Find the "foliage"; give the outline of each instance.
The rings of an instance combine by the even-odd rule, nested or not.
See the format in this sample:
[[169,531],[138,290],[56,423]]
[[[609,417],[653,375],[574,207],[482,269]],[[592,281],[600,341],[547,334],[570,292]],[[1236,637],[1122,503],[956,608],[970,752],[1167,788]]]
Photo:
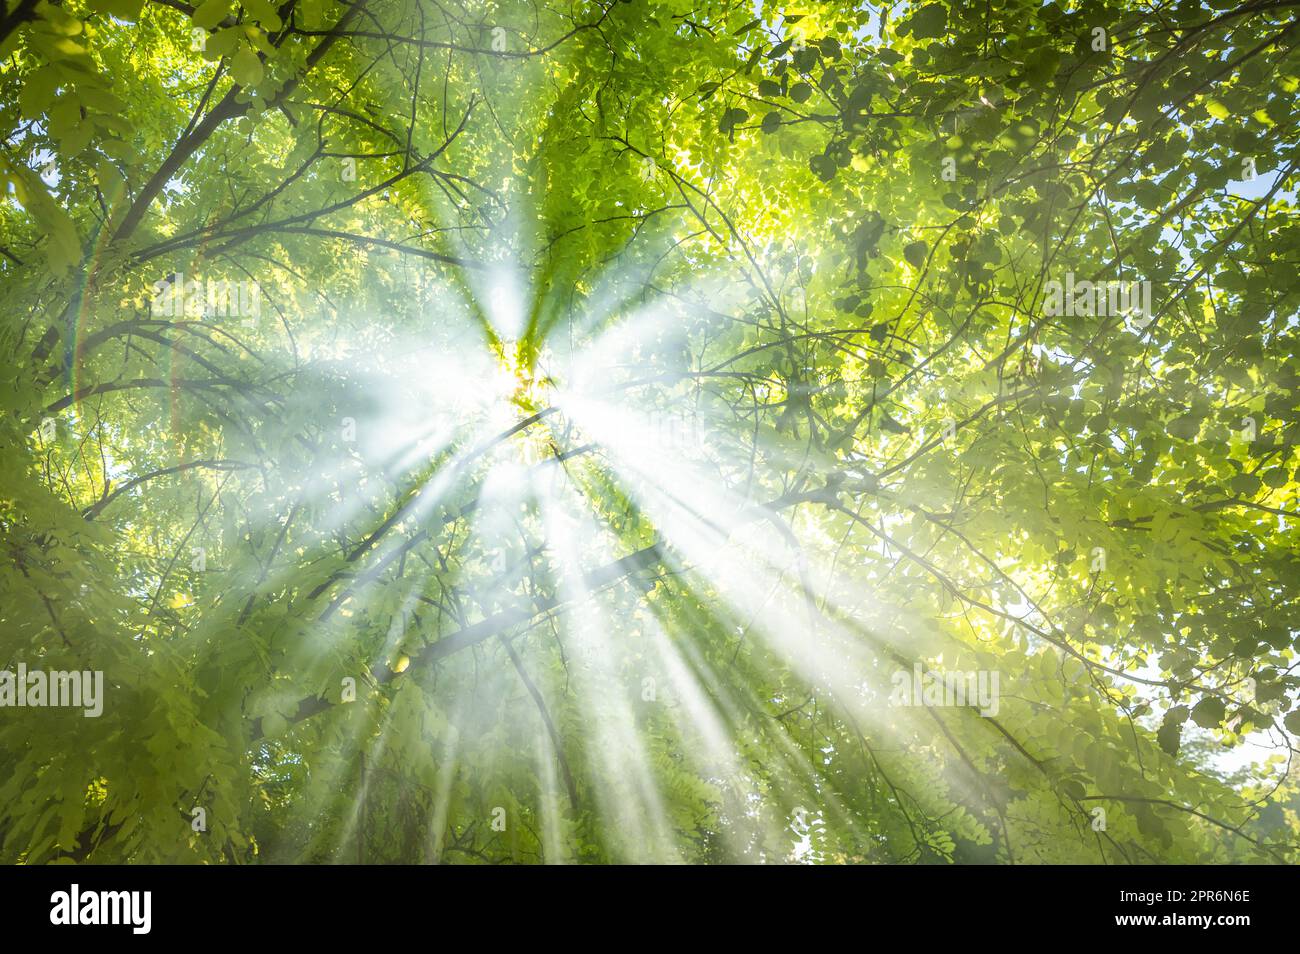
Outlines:
[[[1300,361],[1297,351],[1297,20],[1288,2],[918,3],[887,8],[829,0],[782,9],[725,0],[471,0],[449,5],[408,0],[8,0],[1,24],[0,350],[0,666],[105,672],[103,716],[56,708],[0,710],[0,857],[9,862],[502,861],[1249,862],[1297,860],[1297,619]],[[998,674],[998,710],[890,704],[896,675],[922,670]],[[1052,308],[1053,283],[1150,282],[1149,314],[1076,298]],[[209,297],[209,281],[232,282],[234,307]]]

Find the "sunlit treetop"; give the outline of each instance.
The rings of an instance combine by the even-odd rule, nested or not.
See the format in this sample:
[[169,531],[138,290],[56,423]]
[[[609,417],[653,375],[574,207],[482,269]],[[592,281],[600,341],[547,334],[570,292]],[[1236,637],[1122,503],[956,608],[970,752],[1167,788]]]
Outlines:
[[[643,0],[565,3],[267,0],[8,0],[0,18],[0,301],[0,859],[162,862],[1295,862],[1300,839],[1295,775],[1300,363],[1296,350],[1298,32],[1287,2],[766,4]],[[6,703],[2,670],[102,671],[104,711]]]

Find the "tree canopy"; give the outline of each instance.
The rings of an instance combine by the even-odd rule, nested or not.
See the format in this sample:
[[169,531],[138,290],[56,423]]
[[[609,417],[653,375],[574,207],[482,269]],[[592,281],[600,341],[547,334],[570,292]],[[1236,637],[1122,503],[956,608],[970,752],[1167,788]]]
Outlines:
[[0,297],[0,669],[103,673],[102,714],[71,706],[0,707],[0,858],[7,862],[1296,862],[1300,839],[1297,792],[1300,425],[1297,6],[1284,0],[875,3],[660,0],[7,0],[0,19]]

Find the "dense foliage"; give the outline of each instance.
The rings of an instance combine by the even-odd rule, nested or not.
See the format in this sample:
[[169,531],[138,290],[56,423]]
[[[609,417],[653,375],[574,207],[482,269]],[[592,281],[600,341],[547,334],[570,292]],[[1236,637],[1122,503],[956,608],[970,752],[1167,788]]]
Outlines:
[[[862,4],[815,0],[786,8],[713,0],[10,0],[0,20],[0,297],[0,668],[104,672],[102,715],[71,708],[0,707],[0,857],[7,862],[507,861],[1262,862],[1297,860],[1297,629],[1300,357],[1297,353],[1299,5],[1281,0]],[[898,673],[996,674],[996,705],[898,705]]]

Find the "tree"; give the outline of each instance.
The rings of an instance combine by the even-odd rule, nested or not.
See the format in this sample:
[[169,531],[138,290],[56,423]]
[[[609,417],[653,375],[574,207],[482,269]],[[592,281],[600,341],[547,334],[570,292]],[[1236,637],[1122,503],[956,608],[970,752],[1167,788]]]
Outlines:
[[0,27],[2,334],[0,652],[6,671],[103,673],[103,708],[7,704],[0,719],[0,857],[9,862],[449,861],[1293,862],[1297,855],[1297,489],[1297,23],[1291,2],[808,4],[779,11],[714,0],[423,3],[416,0],[66,0],[9,0]]

